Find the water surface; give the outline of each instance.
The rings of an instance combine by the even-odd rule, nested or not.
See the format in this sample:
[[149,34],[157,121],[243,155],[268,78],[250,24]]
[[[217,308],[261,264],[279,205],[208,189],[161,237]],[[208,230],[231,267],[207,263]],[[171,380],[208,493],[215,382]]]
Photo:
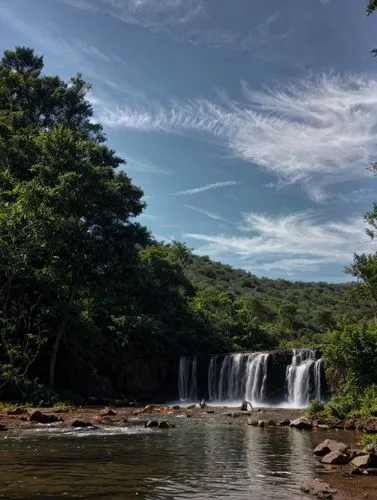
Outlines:
[[1,473],[0,478],[0,498],[21,499],[41,498],[45,500],[67,499],[165,499],[267,499],[303,499],[298,487],[303,479],[315,477],[318,465],[312,454],[313,441],[317,443],[324,437],[330,437],[329,433],[300,432],[294,429],[282,428],[263,429],[245,425],[230,425],[222,423],[211,423],[183,418],[174,418],[177,428],[166,430],[151,430],[138,427],[108,428],[92,431],[47,428],[27,432],[19,436],[7,436],[0,440]]

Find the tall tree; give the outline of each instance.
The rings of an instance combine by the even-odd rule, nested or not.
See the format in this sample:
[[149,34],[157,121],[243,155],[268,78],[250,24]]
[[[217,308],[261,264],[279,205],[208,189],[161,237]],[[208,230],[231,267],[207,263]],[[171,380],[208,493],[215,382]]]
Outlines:
[[[14,298],[27,295],[34,298],[25,304],[30,324],[38,323],[32,315],[38,315],[41,330],[47,332],[47,343],[50,352],[49,385],[54,386],[57,360],[62,341],[72,325],[80,319],[83,304],[99,286],[111,293],[111,283],[131,270],[136,261],[139,248],[148,242],[148,232],[133,219],[143,210],[142,191],[133,185],[125,173],[116,169],[124,162],[106,144],[101,126],[93,123],[93,110],[86,96],[91,87],[78,75],[67,82],[56,76],[52,77],[43,75],[43,59],[27,48],[17,48],[13,51],[6,51],[0,63],[0,128],[2,132],[0,142],[0,238],[2,325],[3,338],[22,338],[25,333],[21,326],[14,322]],[[11,349],[8,349],[8,364],[12,362]],[[26,340],[19,340],[22,346]],[[14,329],[10,331],[12,320]]]

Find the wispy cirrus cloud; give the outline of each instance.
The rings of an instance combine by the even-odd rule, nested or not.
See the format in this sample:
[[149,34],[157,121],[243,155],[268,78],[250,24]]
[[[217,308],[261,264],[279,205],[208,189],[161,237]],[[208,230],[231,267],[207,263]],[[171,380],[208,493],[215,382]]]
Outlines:
[[186,204],[185,203],[184,207],[191,210],[206,216],[207,217],[212,219],[224,222],[228,224],[234,224],[233,222],[229,221],[221,216],[205,209]]
[[261,48],[272,47],[288,38],[292,32],[280,28],[277,24],[280,16],[279,11],[275,11],[253,23],[248,31],[242,33],[230,30],[225,26],[217,26],[213,23],[214,17],[214,11],[218,8],[215,2],[211,3],[205,0],[99,0],[95,3],[91,0],[56,0],[72,7],[89,12],[107,14],[122,22],[148,29],[149,31],[166,35],[177,41],[198,45],[203,45],[214,48],[228,48],[233,51],[240,52],[251,50],[258,52]]
[[174,174],[170,171],[153,163],[146,159],[141,157],[136,157],[130,156],[124,153],[119,153],[120,156],[126,158],[127,163],[125,167],[124,167],[126,171],[130,170],[131,171],[136,171],[149,174],[154,174],[167,175],[169,176]]
[[278,86],[262,91],[254,91],[245,83],[241,84],[245,101],[237,102],[221,94],[217,102],[204,99],[193,100],[185,103],[174,101],[167,105],[158,103],[119,107],[106,106],[98,110],[101,121],[111,127],[129,128],[144,132],[159,131],[174,133],[195,132],[215,137],[222,147],[226,147],[236,156],[255,166],[259,166],[276,175],[281,184],[299,183],[313,200],[322,201],[327,197],[327,187],[346,181],[359,180],[371,174],[366,168],[377,158],[377,78],[358,75],[346,75],[324,74],[314,77],[295,80],[284,86]]
[[299,274],[321,270],[330,264],[341,264],[346,265],[351,262],[353,253],[366,251],[369,245],[361,220],[357,217],[351,218],[344,221],[322,221],[316,212],[306,211],[287,215],[269,216],[265,214],[253,213],[245,214],[239,228],[242,234],[233,236],[221,234],[212,235],[208,234],[188,233],[184,237],[202,242],[197,251],[201,254],[206,254],[216,258],[232,255],[241,259],[243,267],[256,271],[279,271],[288,273]]
[[183,196],[196,194],[212,190],[217,189],[233,186],[240,184],[240,182],[236,181],[226,181],[224,182],[219,182],[205,185],[173,193],[176,196]]

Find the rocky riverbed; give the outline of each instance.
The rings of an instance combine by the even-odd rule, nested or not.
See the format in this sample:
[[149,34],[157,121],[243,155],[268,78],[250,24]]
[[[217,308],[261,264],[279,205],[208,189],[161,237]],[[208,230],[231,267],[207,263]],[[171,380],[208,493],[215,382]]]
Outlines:
[[[47,425],[52,426],[80,428],[87,427],[94,430],[103,426],[145,426],[166,429],[174,426],[179,417],[187,419],[200,420],[209,424],[213,423],[228,425],[248,425],[262,428],[277,427],[294,428],[293,432],[312,432],[313,447],[319,445],[315,450],[316,459],[320,465],[318,472],[318,478],[323,480],[328,486],[318,482],[303,484],[303,491],[321,498],[348,499],[368,498],[377,499],[377,478],[373,475],[377,468],[377,458],[373,450],[366,451],[334,439],[320,443],[323,433],[328,433],[330,438],[340,430],[348,429],[346,435],[355,437],[356,433],[349,430],[377,432],[377,419],[351,420],[334,422],[317,419],[311,420],[302,415],[302,410],[275,408],[261,408],[244,411],[232,407],[204,405],[203,409],[199,405],[179,406],[153,406],[149,405],[140,407],[75,407],[33,408],[15,407],[4,409],[0,414],[0,437],[22,433],[25,430],[38,429]],[[354,444],[358,440],[352,439]]]

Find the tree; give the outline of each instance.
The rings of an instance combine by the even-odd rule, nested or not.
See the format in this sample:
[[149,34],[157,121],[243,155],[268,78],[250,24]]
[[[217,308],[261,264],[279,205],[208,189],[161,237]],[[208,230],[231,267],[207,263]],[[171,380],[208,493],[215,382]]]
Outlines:
[[366,10],[367,10],[368,15],[372,14],[377,8],[377,0],[370,0],[369,2]]
[[297,306],[292,303],[288,302],[283,304],[282,304],[280,308],[279,309],[279,313],[281,320],[282,325],[286,328],[290,329],[291,330],[293,326],[293,324],[297,314]]
[[[146,245],[149,240],[148,232],[133,219],[143,210],[142,191],[133,185],[125,173],[115,171],[124,161],[107,147],[101,126],[93,123],[93,110],[86,96],[90,86],[78,75],[66,83],[58,77],[43,76],[43,59],[27,48],[17,48],[13,51],[6,51],[0,63],[0,128],[2,132],[0,142],[0,228],[2,325],[3,346],[5,338],[21,339],[28,334],[18,322],[14,308],[15,297],[30,297],[23,306],[30,325],[46,333],[50,359],[48,380],[51,387],[55,385],[56,364],[62,341],[72,325],[79,323],[85,301],[94,295],[99,287],[111,294],[111,284],[132,269],[138,257],[139,248]],[[15,363],[11,351],[7,349],[7,364]]]

